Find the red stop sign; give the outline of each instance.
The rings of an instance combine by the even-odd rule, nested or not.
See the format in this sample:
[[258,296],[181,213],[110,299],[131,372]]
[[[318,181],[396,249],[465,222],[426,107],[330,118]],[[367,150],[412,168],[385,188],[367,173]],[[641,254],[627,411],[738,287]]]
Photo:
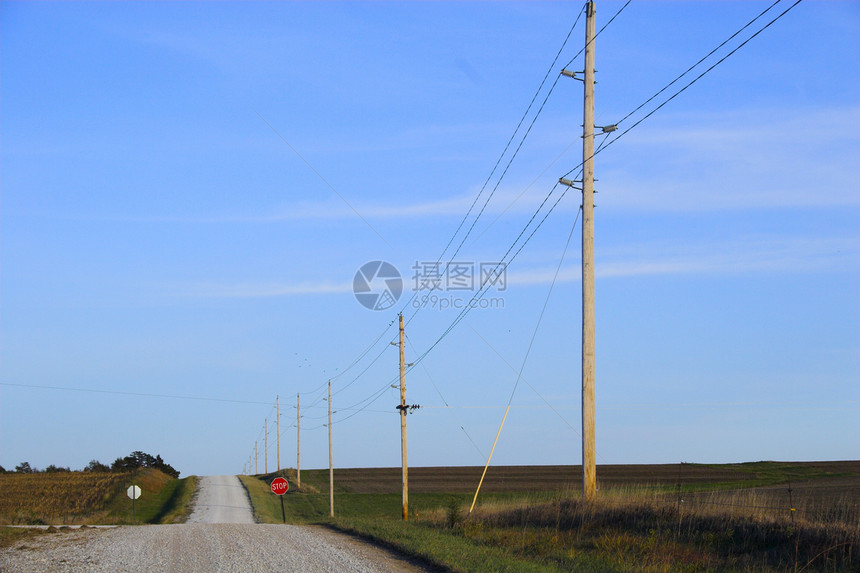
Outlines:
[[289,487],[287,480],[281,477],[277,477],[271,484],[271,491],[277,495],[284,495],[288,491]]

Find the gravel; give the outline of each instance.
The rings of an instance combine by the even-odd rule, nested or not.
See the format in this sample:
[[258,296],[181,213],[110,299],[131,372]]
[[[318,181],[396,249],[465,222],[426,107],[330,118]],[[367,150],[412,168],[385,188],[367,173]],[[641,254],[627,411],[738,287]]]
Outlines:
[[69,572],[89,572],[94,573],[171,571],[177,573],[285,571],[331,573],[355,572],[422,571],[372,546],[362,546],[354,540],[317,528],[283,525],[255,524],[181,524],[173,525],[127,526],[114,529],[92,529],[72,530],[30,538],[0,552],[0,568],[4,573]]
[[188,519],[188,523],[254,523],[253,517],[247,493],[237,476],[207,476],[199,478],[197,490],[192,513]]
[[168,571],[179,573],[208,573],[289,571],[306,573],[386,572],[409,573],[429,570],[412,564],[382,549],[321,527],[253,523],[246,493],[235,476],[212,476],[201,479],[192,516],[187,524],[126,526],[109,529],[65,529],[26,538],[0,550],[0,573],[72,572],[107,573]]

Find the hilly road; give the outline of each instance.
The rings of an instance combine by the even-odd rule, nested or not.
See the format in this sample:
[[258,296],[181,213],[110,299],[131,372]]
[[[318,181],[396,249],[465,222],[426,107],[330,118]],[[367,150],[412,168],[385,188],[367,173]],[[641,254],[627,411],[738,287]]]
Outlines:
[[427,571],[376,547],[320,527],[261,524],[254,524],[247,494],[236,476],[211,476],[200,478],[193,512],[187,524],[165,525],[125,526],[111,529],[84,529],[30,538],[0,552],[0,570],[5,573],[66,572],[89,572],[94,573],[171,571],[176,573],[257,572],[281,571],[310,573],[383,572],[409,573]]

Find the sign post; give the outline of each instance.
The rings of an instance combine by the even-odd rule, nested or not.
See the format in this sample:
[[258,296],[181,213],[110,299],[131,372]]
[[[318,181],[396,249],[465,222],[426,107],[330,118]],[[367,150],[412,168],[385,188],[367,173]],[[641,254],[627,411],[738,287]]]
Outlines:
[[132,485],[127,489],[127,493],[128,497],[132,500],[133,504],[133,520],[136,520],[135,511],[135,503],[136,499],[140,497],[141,493],[140,487],[136,485]]
[[289,489],[289,485],[287,480],[282,477],[278,477],[272,481],[271,486],[272,492],[280,497],[280,499],[282,510],[282,518],[284,524],[285,522],[285,512],[284,505],[283,496]]

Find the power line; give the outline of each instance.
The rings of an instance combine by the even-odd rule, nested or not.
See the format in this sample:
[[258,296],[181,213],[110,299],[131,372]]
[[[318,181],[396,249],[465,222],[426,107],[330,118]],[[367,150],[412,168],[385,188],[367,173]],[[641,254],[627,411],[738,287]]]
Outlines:
[[[536,91],[491,171],[469,208],[438,258],[435,264],[439,265],[458,234],[474,209],[493,177],[532,108],[536,100],[577,25],[584,11],[583,6],[563,42]],[[446,269],[457,255],[483,213],[505,176],[511,164],[518,154],[524,142],[552,92],[558,80],[556,79],[522,137],[517,147],[489,195],[456,249],[446,264]],[[417,290],[404,306],[403,311],[409,306],[417,295]],[[420,305],[411,316],[410,321],[420,309]]]
[[428,349],[415,360],[414,364],[420,363],[463,319],[474,307],[476,302],[482,299],[488,289],[492,284],[490,280],[493,276],[497,276],[498,269],[502,266],[506,268],[519,254],[559,203],[563,199],[570,188],[566,186],[556,200],[543,217],[513,255],[508,257],[546,204],[560,184],[556,183],[544,199],[541,204],[523,228],[494,269],[492,273],[488,274],[487,280],[483,282],[478,291],[469,301],[446,329]]
[[[508,257],[530,227],[554,193],[557,187],[556,183],[545,197],[494,269],[496,273],[502,264],[506,267],[515,259],[567,193],[568,188],[564,189],[512,256]],[[796,6],[802,0],[797,0],[794,4],[768,23],[714,64],[630,127],[607,142],[608,132],[594,155],[607,148],[621,137],[640,124],[704,76]],[[547,76],[542,82],[484,185],[476,197],[466,214],[437,261],[438,265],[470,215],[511,144],[544,84]],[[470,301],[430,347],[416,359],[413,365],[420,363],[462,320],[474,307],[471,303],[481,299],[491,284],[489,279],[494,275],[490,275]],[[776,2],[743,27],[698,62],[624,117],[621,122],[627,119],[670,87],[757,20],[776,5]],[[507,171],[507,166],[481,209],[452,256],[451,261],[456,256],[482,214],[485,208]],[[393,320],[386,328],[359,356],[346,370],[337,375],[340,377],[365,357],[391,327]],[[520,142],[518,147],[508,164],[509,167],[555,86],[558,80],[556,80]],[[343,391],[364,375],[369,369],[384,353],[384,348],[365,369],[339,391]],[[628,0],[600,30],[595,37],[602,33],[631,2]],[[370,404],[377,400],[388,385],[362,400],[359,404],[372,400]],[[340,422],[365,410],[369,404],[338,422]],[[579,16],[568,34],[568,39],[579,20]],[[581,164],[568,172],[566,176],[579,168]],[[582,53],[582,49],[568,64],[568,65]],[[406,306],[417,296],[417,290]],[[416,316],[420,304],[410,319]],[[561,49],[568,42],[566,37]]]
[[615,124],[620,124],[637,112],[694,69],[704,62],[708,58],[733,39],[783,0],[777,0],[754,18],[724,41],[721,43],[669,83],[630,112]]
[[[429,372],[425,364],[422,361],[421,365],[424,371],[443,403],[446,408],[448,408],[455,420],[458,426],[463,432],[481,456],[483,458],[484,454],[469,434],[460,420],[456,415],[445,398],[442,394]],[[414,350],[414,346],[411,342],[407,334],[405,337]]]
[[[621,13],[631,2],[631,0],[628,0],[607,22],[595,35],[589,44],[597,40],[597,38]],[[577,52],[577,53],[568,63],[565,68],[573,63],[573,61],[581,55],[585,50],[588,44]]]
[[[440,264],[446,253],[472,212],[493,176],[498,168],[538,97],[584,12],[583,6],[563,42],[535,93],[482,187],[437,260],[436,265]],[[557,77],[520,140],[518,145],[486,200],[446,265],[446,269],[461,250],[463,245],[474,229],[477,222],[483,214],[489,202],[494,195],[543,109],[558,82]],[[332,379],[339,378],[364,358],[379,342],[395,321],[392,321],[380,335],[342,372]],[[381,357],[384,353],[384,348],[359,374],[336,392],[340,393],[362,377]],[[420,291],[416,290],[404,306],[404,311],[412,302]],[[625,7],[629,4],[629,0],[601,30],[605,29]],[[409,319],[410,323],[421,308],[418,304]],[[319,398],[311,404],[311,407],[323,400]],[[318,391],[326,385],[324,383],[313,392]]]
[[[594,155],[604,150],[635,128],[662,108],[743,47],[762,32],[784,16],[803,0],[796,0],[793,4],[769,22],[762,27],[720,59],[648,113],[625,130],[617,135],[596,151]],[[682,74],[668,85],[646,101],[651,101],[658,95],[688,72]],[[640,109],[646,104],[642,104],[624,118],[625,119],[629,118],[635,111]],[[773,7],[772,5],[753,20],[753,22],[759,18]],[[731,36],[733,38],[741,31],[751,24],[747,24],[740,30]],[[725,44],[725,42],[708,54],[703,60]],[[694,68],[700,64],[698,63],[693,66]]]
[[[569,188],[565,188],[558,199],[544,216],[532,232],[516,252],[509,260],[504,261],[528,229],[529,227],[543,208],[554,192],[558,185],[557,182],[548,193],[532,216],[523,228],[518,236],[511,245],[508,250],[502,258],[499,264],[495,267],[494,272],[498,271],[498,268],[504,263],[506,268],[513,260],[534,235],[555,207],[566,194]],[[484,297],[489,280],[488,280],[483,284],[482,284],[478,292],[470,301],[470,304],[465,305],[461,311],[451,324],[430,347],[427,351],[416,359],[415,364],[420,363],[426,355],[436,347],[466,315],[473,307],[471,303],[479,300]],[[595,38],[607,28],[621,13],[630,3],[631,0],[628,0],[610,19],[600,30],[595,36]],[[584,48],[577,53],[577,54],[568,64],[572,63],[584,50]],[[466,236],[468,236],[477,221],[477,217],[476,219]],[[551,93],[558,81],[558,77],[549,92]],[[549,96],[549,93],[543,102],[545,104]],[[577,18],[577,23],[582,13],[581,11],[580,14]],[[415,314],[413,312],[413,318],[417,312],[417,309]],[[543,104],[542,105],[540,109],[543,109]],[[456,256],[456,253],[451,257]],[[553,66],[555,63],[554,59]],[[532,126],[534,123],[533,119]],[[462,246],[462,241],[460,246]]]

